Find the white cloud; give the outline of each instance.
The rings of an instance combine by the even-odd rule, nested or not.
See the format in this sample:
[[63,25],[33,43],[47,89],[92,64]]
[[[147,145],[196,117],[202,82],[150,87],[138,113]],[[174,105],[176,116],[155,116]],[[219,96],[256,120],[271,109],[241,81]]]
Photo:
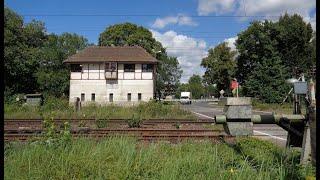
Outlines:
[[236,41],[238,37],[236,36],[234,37],[232,37],[224,40],[224,42],[227,42],[228,47],[232,48],[230,49],[234,51],[236,50],[235,41]]
[[242,14],[246,13],[246,15],[261,15],[274,16],[278,16],[287,12],[290,14],[297,13],[302,14],[300,15],[305,16],[309,14],[309,12],[315,8],[316,2],[315,0],[245,0],[243,1],[239,1],[239,7],[237,11]]
[[206,51],[207,46],[204,40],[195,39],[184,35],[178,34],[174,31],[168,31],[164,33],[160,33],[154,30],[149,30],[152,32],[153,36],[157,41],[161,42],[163,46],[167,48],[168,55],[177,57],[180,65],[183,71],[181,82],[185,83],[193,74],[203,75],[204,69],[200,66],[202,59],[207,56],[207,49]]
[[169,16],[162,18],[157,18],[153,24],[152,25],[153,28],[157,28],[159,29],[163,28],[168,25],[173,24],[182,25],[193,26],[197,26],[198,24],[192,20],[192,18],[188,16],[183,15],[179,14],[181,15],[173,16]]
[[259,16],[279,16],[285,13],[292,14],[297,13],[304,17],[306,21],[311,23],[315,30],[315,15],[312,17],[310,17],[311,12],[316,9],[316,0],[237,0],[239,1],[231,0],[225,0],[221,1],[215,0],[198,0],[198,14],[200,15],[219,14],[223,14],[232,13],[236,15]]
[[233,11],[235,7],[235,0],[199,0],[198,7],[198,9],[197,10],[199,15],[208,15],[212,13],[221,14]]

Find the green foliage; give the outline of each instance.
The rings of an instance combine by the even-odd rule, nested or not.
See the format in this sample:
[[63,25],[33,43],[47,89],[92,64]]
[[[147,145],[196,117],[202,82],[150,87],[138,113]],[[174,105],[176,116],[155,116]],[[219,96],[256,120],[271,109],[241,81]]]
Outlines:
[[179,65],[177,58],[168,56],[165,50],[162,46],[160,42],[156,41],[152,36],[152,33],[147,29],[141,26],[136,25],[131,23],[124,23],[110,26],[103,32],[99,35],[99,46],[132,46],[137,45],[142,47],[149,53],[161,62],[157,66],[157,72],[156,91],[160,97],[162,91],[164,91],[164,95],[170,94],[175,91],[178,86],[179,81],[181,77],[182,71]]
[[275,26],[273,22],[268,21],[260,22],[256,21],[251,23],[251,25],[244,31],[238,34],[238,38],[236,41],[236,46],[239,52],[239,55],[237,59],[237,76],[240,82],[242,82],[249,79],[249,75],[256,69],[257,65],[263,61],[274,58],[276,56],[275,58],[279,58],[279,54],[277,48],[278,43],[276,37],[279,33],[279,27]]
[[310,56],[310,41],[312,37],[312,33],[313,31],[310,23],[307,23],[304,21],[302,16],[296,14],[292,15],[285,14],[279,18],[278,22],[273,25],[275,26],[279,26],[279,34],[276,36],[278,44],[278,50],[280,53],[281,59],[285,66],[289,68],[290,75],[291,77],[299,75],[301,73],[306,73],[310,71],[312,66],[314,63]]
[[163,96],[171,95],[176,91],[179,85],[180,80],[182,73],[182,71],[179,65],[179,63],[176,57],[171,57],[165,56],[161,58],[161,62],[157,67],[157,74],[158,72],[156,83],[156,89],[159,95],[160,95],[160,91],[163,90],[164,92]]
[[129,46],[138,45],[144,48],[148,52],[154,55],[155,55],[154,49],[155,50],[161,50],[163,46],[152,37],[152,33],[147,29],[141,26],[138,26],[134,24],[130,23],[124,23],[122,24],[118,24],[110,26],[103,32],[100,34],[98,44],[100,46],[123,46],[127,45]]
[[234,78],[235,73],[236,63],[234,59],[235,57],[235,51],[231,51],[230,47],[227,46],[226,42],[225,42],[218,45],[213,49],[209,49],[209,53],[207,57],[202,60],[201,65],[202,66],[206,69],[205,73],[203,77],[205,82],[208,84],[214,84],[218,85],[216,86],[219,91],[222,89],[228,94],[230,93],[230,85],[232,78]]
[[186,92],[187,91],[188,92],[189,91],[189,87],[188,83],[181,83],[183,84],[179,84],[177,90],[176,91],[175,98],[180,98],[181,94],[181,92]]
[[80,112],[76,112],[72,106],[69,106],[69,102],[67,98],[58,98],[51,96],[44,97],[44,102],[43,106],[39,107],[24,105],[17,103],[13,102],[4,104],[4,118],[41,118],[49,116],[54,113],[54,118],[86,118],[101,119],[102,121],[106,119],[115,119],[120,118],[127,119],[132,118],[132,114],[136,112],[140,112],[143,119],[148,119],[152,118],[161,119],[193,119],[197,118],[191,113],[181,108],[179,104],[165,104],[161,102],[152,101],[146,102],[142,102],[138,105],[134,106],[119,106],[114,104],[101,106],[100,105],[92,104],[82,107]]
[[48,35],[48,39],[45,44],[41,49],[41,61],[39,70],[35,74],[40,91],[59,97],[68,94],[69,90],[69,81],[70,71],[68,66],[62,63],[67,57],[76,53],[77,51],[82,49],[88,46],[88,41],[83,37],[76,34],[64,33],[58,36],[53,34]]
[[201,76],[197,75],[194,75],[190,77],[188,81],[188,88],[190,91],[192,95],[192,98],[196,99],[200,99],[200,97],[204,95],[205,91],[204,93],[204,88],[202,83],[202,79]]
[[271,59],[266,59],[257,65],[256,70],[251,73],[247,80],[244,81],[243,92],[248,96],[259,98],[262,101],[268,103],[281,103],[283,99],[290,89],[290,87],[285,81],[288,77],[287,72],[285,68],[281,63],[280,58],[273,55]]
[[[45,117],[44,120],[44,136],[41,140],[37,142],[37,141],[34,143],[38,143],[43,144],[49,147],[53,147],[57,148],[61,147],[65,147],[69,145],[70,145],[72,138],[71,131],[70,133],[71,127],[69,123],[70,122],[64,122],[62,131],[59,127],[56,127],[54,120],[54,114],[50,114],[50,115]],[[56,133],[59,132],[60,130],[60,133]]]
[[59,148],[52,146],[48,146],[41,144],[7,144],[5,150],[4,179],[46,179],[49,177],[53,179],[241,179],[245,180],[250,179],[304,179],[308,176],[315,176],[315,168],[309,165],[305,166],[299,165],[297,161],[300,152],[282,149],[270,143],[250,138],[240,139],[234,146],[223,143],[214,144],[209,141],[196,142],[190,141],[172,145],[163,142],[153,143],[147,145],[139,143],[136,139],[126,137],[111,137],[99,141],[95,141],[91,139],[82,138],[72,141],[69,146]]
[[310,76],[311,71],[315,61],[313,51],[315,54],[315,49],[313,49],[312,41],[310,42],[312,35],[312,30],[311,25],[304,22],[301,16],[295,14],[291,16],[287,14],[281,16],[278,22],[265,21],[261,22],[255,21],[244,31],[238,34],[238,38],[236,42],[236,46],[239,53],[237,60],[237,77],[243,84],[243,95],[248,96],[252,96],[260,98],[263,102],[278,103],[285,97],[286,90],[288,93],[288,86],[285,82],[285,79],[292,77],[296,77],[303,73]]
[[108,126],[107,121],[107,119],[97,119],[96,122],[97,128],[106,128]]
[[34,77],[34,72],[36,72],[39,65],[38,59],[40,50],[39,47],[43,45],[44,41],[46,40],[45,33],[45,28],[43,23],[36,21],[32,21],[28,24],[24,24],[22,17],[18,15],[7,7],[5,7],[4,12],[4,71],[5,77],[4,75],[5,90],[8,90],[12,93],[28,93],[33,92],[38,90],[35,75]]
[[141,116],[141,112],[137,114],[133,114],[130,120],[129,118],[127,121],[129,128],[139,128],[143,122]]
[[210,85],[205,85],[205,94],[209,97],[213,96],[218,97],[220,96],[219,90],[216,85],[212,84],[208,84]]
[[33,93],[41,91],[41,92],[57,96],[61,96],[68,93],[69,87],[69,68],[62,63],[66,58],[87,46],[89,42],[85,38],[76,34],[64,33],[60,35],[51,34],[47,35],[44,23],[40,21],[33,20],[29,23],[25,24],[22,17],[6,7],[4,10],[4,30],[5,34],[4,45],[4,54],[5,86],[6,96],[18,93]]

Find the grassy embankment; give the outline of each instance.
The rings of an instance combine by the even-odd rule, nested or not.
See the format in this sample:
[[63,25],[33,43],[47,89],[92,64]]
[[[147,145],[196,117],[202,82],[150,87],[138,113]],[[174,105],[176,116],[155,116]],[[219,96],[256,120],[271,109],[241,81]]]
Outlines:
[[39,108],[37,107],[28,106],[17,103],[5,103],[4,108],[4,118],[39,118],[43,117],[66,118],[93,118],[102,119],[125,118],[131,118],[135,114],[140,114],[143,119],[155,118],[168,119],[196,119],[196,117],[191,113],[180,108],[179,104],[166,103],[151,101],[147,103],[142,103],[138,105],[134,106],[126,106],[126,107],[114,105],[101,106],[92,104],[87,106],[83,107],[80,112],[75,112],[74,108],[70,106],[67,99],[47,98],[45,101],[43,106]]
[[229,145],[224,143],[218,144],[213,144],[207,141],[201,142],[194,142],[190,141],[175,145],[169,144],[162,142],[146,145],[138,142],[134,139],[122,137],[113,137],[98,141],[93,141],[89,139],[80,139],[72,141],[71,143],[63,146],[50,146],[43,144],[5,144],[4,169],[4,178],[9,179],[125,179],[229,179],[304,179],[308,176],[315,176],[315,168],[309,165],[305,166],[299,165],[299,152],[292,150],[287,150],[279,148],[271,143],[251,138],[240,139],[233,145]]

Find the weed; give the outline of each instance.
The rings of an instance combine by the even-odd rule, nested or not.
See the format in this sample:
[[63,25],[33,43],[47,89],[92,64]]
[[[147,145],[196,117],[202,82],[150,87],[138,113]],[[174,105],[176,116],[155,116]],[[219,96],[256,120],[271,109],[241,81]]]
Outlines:
[[181,127],[181,123],[179,122],[175,123],[174,125],[176,129],[180,129]]
[[44,102],[44,105],[40,107],[24,106],[18,103],[11,102],[4,105],[4,114],[5,118],[42,118],[46,116],[50,116],[51,112],[55,114],[55,118],[96,118],[100,119],[107,118],[123,118],[125,119],[132,118],[132,114],[138,111],[141,111],[141,117],[144,119],[159,118],[170,119],[196,119],[196,116],[191,113],[187,111],[182,109],[179,104],[171,103],[166,104],[161,102],[152,101],[146,102],[142,102],[135,106],[122,106],[112,105],[98,106],[94,104],[90,104],[86,106],[82,107],[81,112],[76,112],[68,103],[68,99],[62,99],[47,97]]
[[139,114],[133,114],[131,119],[128,119],[127,121],[129,128],[139,128],[141,126],[142,122],[143,122],[141,117],[141,113],[137,113]]
[[106,128],[107,126],[107,119],[96,119],[96,124],[97,128]]
[[80,120],[79,125],[79,127],[86,127],[87,125],[87,121],[85,119],[81,119],[83,120]]

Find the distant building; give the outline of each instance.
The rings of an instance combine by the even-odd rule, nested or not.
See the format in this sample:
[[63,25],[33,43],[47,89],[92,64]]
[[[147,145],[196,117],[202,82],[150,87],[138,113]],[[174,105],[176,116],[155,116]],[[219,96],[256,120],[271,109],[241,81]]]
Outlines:
[[73,103],[75,98],[79,97],[83,105],[89,102],[96,102],[101,104],[108,103],[121,103],[128,104],[128,102],[135,103],[141,101],[148,101],[154,98],[156,65],[158,61],[141,47],[137,46],[111,47],[90,46],[79,52],[71,56],[63,62],[71,65],[70,80],[70,87],[69,102]]

